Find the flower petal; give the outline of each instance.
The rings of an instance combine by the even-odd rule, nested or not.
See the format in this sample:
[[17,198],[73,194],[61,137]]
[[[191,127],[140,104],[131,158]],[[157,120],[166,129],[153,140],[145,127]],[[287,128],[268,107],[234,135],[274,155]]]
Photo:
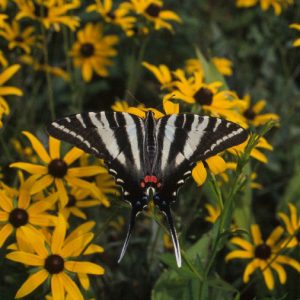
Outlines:
[[64,287],[61,281],[60,280],[60,276],[56,274],[53,274],[51,277],[51,290],[53,299],[58,300],[63,300],[65,299],[64,294]]
[[54,254],[60,254],[62,248],[66,233],[67,226],[66,222],[64,218],[61,214],[59,214],[55,228],[52,236],[51,251]]
[[67,205],[68,201],[68,195],[66,189],[62,180],[63,179],[57,178],[55,178],[55,182],[58,194],[59,200],[60,198],[61,208],[63,208]]
[[78,273],[77,275],[80,282],[80,283],[85,290],[88,290],[90,286],[90,281],[87,274],[83,273]]
[[39,256],[45,259],[48,255],[48,252],[46,247],[45,246],[45,239],[41,232],[40,232],[36,230],[37,229],[29,228],[29,226],[23,226],[19,229],[23,231],[23,233],[32,247]]
[[104,252],[104,248],[98,245],[94,244],[90,244],[87,248],[83,253],[83,255],[88,255],[98,253],[102,253]]
[[65,244],[76,238],[78,238],[77,237],[89,232],[95,225],[96,223],[93,221],[88,221],[75,228],[67,237],[65,241]]
[[279,263],[288,265],[295,269],[299,272],[300,272],[300,263],[294,259],[284,255],[280,255],[276,258],[276,262]]
[[64,257],[66,257],[79,256],[83,251],[86,247],[89,242],[93,239],[94,235],[93,233],[87,233],[82,235],[81,235],[65,244],[60,253]]
[[20,251],[15,251],[6,255],[6,258],[11,260],[17,262],[23,263],[24,265],[37,266],[43,266],[45,262],[45,260],[37,255]]
[[34,135],[27,131],[23,131],[22,133],[29,139],[31,143],[33,148],[42,161],[46,163],[47,165],[50,161],[50,157],[49,155],[42,144]]
[[50,175],[45,175],[40,179],[36,181],[31,190],[31,194],[35,194],[43,190],[49,186],[51,185],[54,180],[54,178]]
[[10,164],[10,167],[17,168],[25,171],[31,174],[38,174],[43,175],[48,173],[48,171],[47,167],[39,165],[32,164],[32,163],[17,162],[15,163]]
[[12,211],[14,207],[13,208],[13,203],[11,198],[10,198],[2,191],[0,191],[0,200],[1,198],[0,204],[0,208],[3,208],[1,209],[8,213]]
[[283,284],[286,282],[287,278],[287,277],[286,273],[283,267],[279,264],[275,262],[274,261],[271,265],[271,269],[272,268],[277,272],[279,279],[280,283]]
[[5,225],[1,228],[0,233],[0,247],[2,247],[5,242],[10,235],[13,231],[13,226],[9,223]]
[[249,251],[253,251],[253,245],[249,242],[248,241],[238,237],[233,237],[235,238],[230,239],[230,242],[234,244],[239,246],[245,250]]
[[67,164],[68,165],[72,164],[74,161],[81,157],[84,152],[78,148],[74,147],[68,152],[67,152],[63,159]]
[[15,64],[5,69],[0,75],[0,86],[4,84],[7,81],[20,69],[20,65],[19,64]]
[[212,173],[216,175],[221,173],[225,171],[226,169],[226,163],[222,157],[218,155],[216,155],[207,159],[206,162],[208,165],[208,166]]
[[103,173],[103,168],[99,166],[88,166],[84,167],[68,168],[68,174],[69,176],[78,177],[88,177]]
[[243,280],[245,283],[249,282],[249,280],[251,275],[255,270],[255,269],[259,267],[259,264],[257,259],[255,259],[249,263],[248,264],[245,269],[243,276]]
[[61,277],[60,279],[64,286],[64,288],[67,292],[69,295],[71,299],[81,300],[85,300],[84,299],[78,287],[71,279],[68,275],[63,272],[58,275]]
[[92,274],[96,275],[100,275],[104,274],[105,270],[100,266],[94,263],[88,262],[69,261],[66,261],[65,263],[65,267],[68,271],[72,272],[81,273]]
[[268,289],[271,290],[275,289],[274,288],[274,278],[271,270],[268,266],[266,269],[262,270],[262,275],[263,273],[264,280]]
[[261,232],[259,226],[256,224],[252,224],[251,227],[251,232],[253,241],[255,245],[258,245],[263,243],[261,235]]
[[193,168],[192,172],[192,176],[195,181],[198,185],[199,186],[203,185],[204,181],[205,182],[207,175],[206,169],[205,168],[202,162],[198,162],[194,168]]
[[49,138],[49,153],[52,160],[61,158],[60,157],[60,149],[61,141],[51,136]]
[[280,238],[284,232],[284,230],[281,226],[277,226],[272,232],[266,241],[266,244],[270,246],[272,248]]
[[226,262],[232,259],[245,259],[252,258],[253,256],[253,254],[251,252],[242,250],[234,250],[232,251],[228,254],[226,255],[225,260]]
[[15,297],[16,298],[21,298],[29,294],[39,286],[46,280],[48,276],[48,272],[44,269],[41,270],[33,274],[26,280],[18,291]]

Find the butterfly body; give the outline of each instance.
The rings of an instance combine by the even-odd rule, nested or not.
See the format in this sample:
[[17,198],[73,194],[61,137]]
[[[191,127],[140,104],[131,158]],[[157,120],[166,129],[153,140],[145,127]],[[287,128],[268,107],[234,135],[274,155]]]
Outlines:
[[174,247],[177,264],[181,267],[181,258],[179,244],[169,205],[176,200],[179,189],[190,175],[193,168],[198,161],[206,159],[228,148],[245,141],[248,135],[247,131],[234,123],[217,118],[192,114],[177,114],[165,116],[157,120],[153,112],[148,111],[144,119],[128,113],[114,112],[91,112],[73,115],[53,122],[48,126],[48,132],[55,137],[66,141],[99,158],[104,159],[109,172],[115,177],[116,183],[122,187],[124,200],[130,203],[132,208],[128,231],[120,257],[119,262],[125,253],[135,222],[136,217],[148,204],[152,195],[154,203],[160,209],[167,219]]

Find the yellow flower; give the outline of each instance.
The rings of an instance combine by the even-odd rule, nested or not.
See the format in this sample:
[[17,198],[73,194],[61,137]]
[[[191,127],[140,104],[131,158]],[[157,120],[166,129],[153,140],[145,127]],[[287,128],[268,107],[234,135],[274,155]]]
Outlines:
[[266,124],[267,122],[271,120],[275,121],[279,121],[279,116],[276,114],[272,113],[260,114],[266,105],[266,101],[265,100],[261,100],[256,103],[257,104],[251,105],[251,99],[249,94],[246,94],[243,99],[245,102],[245,106],[240,108],[240,112],[245,123],[251,124],[254,126],[258,126]]
[[53,299],[64,299],[65,293],[69,295],[71,299],[84,299],[78,287],[69,275],[77,275],[80,280],[85,280],[88,274],[100,275],[104,274],[104,269],[100,266],[94,263],[83,261],[78,261],[77,257],[81,255],[93,238],[93,233],[89,232],[84,232],[80,234],[73,235],[72,238],[66,236],[66,223],[63,217],[60,216],[49,243],[41,233],[25,228],[22,230],[28,241],[34,250],[35,253],[23,251],[14,251],[6,255],[8,259],[25,264],[25,265],[34,267],[29,278],[25,281],[16,294],[15,298],[21,298],[29,294],[48,279],[51,284],[51,290]]
[[68,27],[73,31],[79,26],[80,19],[76,16],[71,16],[67,15],[70,11],[75,9],[80,6],[80,0],[71,0],[67,2],[59,0],[38,0],[34,1],[20,0],[14,0],[18,7],[19,11],[16,16],[16,20],[19,20],[23,18],[29,18],[41,22],[45,28],[49,29],[53,27],[55,31],[59,31],[61,26],[64,25]]
[[289,206],[290,216],[282,212],[278,213],[279,218],[283,221],[286,229],[289,236],[281,243],[285,247],[291,248],[296,246],[299,245],[299,240],[300,234],[299,236],[300,224],[300,218],[298,217],[297,208],[294,204],[290,203],[287,205]]
[[300,273],[300,263],[297,261],[285,255],[281,255],[279,252],[281,249],[279,240],[284,232],[283,228],[279,226],[275,228],[266,241],[262,240],[260,229],[257,224],[252,224],[251,229],[252,243],[239,237],[235,237],[230,240],[231,243],[240,247],[240,249],[231,251],[224,260],[228,261],[232,259],[247,259],[251,260],[246,267],[243,276],[243,282],[248,283],[251,275],[257,268],[261,271],[266,285],[269,290],[273,290],[275,284],[272,269],[277,273],[280,283],[283,284],[286,282],[287,276],[282,264],[288,265],[294,268]]
[[244,106],[244,104],[234,92],[227,90],[217,91],[223,84],[220,82],[214,82],[207,84],[203,82],[203,74],[200,72],[196,72],[191,76],[187,78],[182,70],[178,70],[173,73],[176,76],[177,80],[173,82],[174,90],[165,96],[169,99],[178,99],[190,104],[197,103],[207,112],[214,116],[221,116],[231,121],[244,126],[243,121],[238,112],[237,109]]
[[117,56],[117,51],[112,47],[117,43],[119,39],[116,35],[104,35],[102,26],[100,24],[96,24],[88,23],[82,30],[78,31],[77,36],[77,41],[73,44],[72,49],[70,54],[73,58],[74,65],[81,68],[82,76],[85,81],[90,81],[92,78],[93,72],[95,72],[100,76],[106,77],[108,74],[107,67],[112,65],[111,57]]
[[292,0],[236,0],[236,3],[237,7],[250,7],[254,6],[258,3],[260,3],[260,6],[263,11],[265,11],[272,7],[273,8],[276,15],[280,15],[282,11],[282,8],[286,7],[293,4],[295,2]]
[[130,2],[123,4],[125,8],[134,12],[139,15],[142,15],[154,25],[154,29],[157,30],[164,28],[168,30],[173,31],[173,26],[167,21],[172,21],[176,22],[181,23],[181,18],[177,14],[172,11],[168,10],[162,10],[163,1],[159,0],[130,0]]
[[32,200],[30,194],[34,182],[34,178],[30,178],[22,184],[18,192],[17,201],[7,193],[5,189],[0,189],[0,222],[1,226],[0,235],[0,246],[1,248],[10,235],[15,234],[17,242],[21,249],[24,244],[24,239],[22,239],[22,230],[24,227],[41,226],[53,226],[56,219],[57,218],[45,212],[53,205],[57,198],[57,194],[54,194],[41,201],[31,203]]
[[143,62],[142,65],[147,69],[154,75],[161,85],[161,88],[164,89],[168,89],[171,87],[172,83],[172,74],[170,70],[167,66],[162,64],[157,67],[154,65],[150,64],[146,62]]
[[95,0],[96,3],[88,6],[87,8],[87,12],[90,12],[95,11],[101,15],[105,22],[113,24],[119,26],[124,31],[127,36],[132,36],[134,33],[134,27],[136,20],[137,19],[133,16],[128,15],[129,11],[123,3],[120,4],[117,8],[113,10],[113,4],[112,0]]
[[39,61],[37,59],[32,56],[28,55],[22,55],[19,59],[21,63],[31,66],[35,71],[40,72],[49,73],[53,75],[61,78],[65,80],[65,81],[69,81],[70,79],[70,77],[68,73],[62,69],[58,67],[52,66],[49,65],[44,63],[45,64],[39,63]]
[[233,72],[232,69],[232,63],[229,59],[218,57],[213,57],[211,60],[212,62],[220,73],[223,75],[227,76],[231,76]]
[[[298,31],[300,31],[300,24],[298,23],[294,23],[289,26],[289,27],[294,29]],[[295,47],[299,47],[300,45],[300,38],[296,39],[293,43],[294,48]]]
[[33,26],[29,26],[27,27],[23,30],[21,30],[20,23],[14,20],[10,26],[10,24],[6,24],[1,30],[0,28],[0,36],[1,36],[9,42],[8,47],[9,49],[13,49],[18,47],[24,50],[24,52],[29,53],[31,52],[31,47],[35,46],[39,46],[37,39],[37,37],[35,34],[35,30]]
[[3,115],[8,115],[10,111],[7,103],[3,97],[4,96],[11,95],[22,96],[23,92],[18,88],[10,86],[3,86],[3,84],[7,82],[19,69],[20,65],[15,64],[5,69],[0,75],[0,129],[3,125],[3,124],[1,120]]
[[32,193],[36,193],[45,189],[53,185],[54,184],[57,189],[62,209],[68,204],[68,193],[65,184],[67,183],[71,186],[75,186],[87,189],[89,189],[96,198],[101,196],[99,189],[91,183],[80,178],[94,176],[102,172],[102,168],[97,166],[77,167],[70,167],[84,152],[74,146],[62,159],[60,152],[61,141],[49,136],[49,154],[42,144],[34,135],[29,132],[24,131],[23,133],[29,140],[34,150],[42,162],[42,164],[37,164],[21,162],[12,163],[10,166],[24,170],[34,176],[39,175],[32,189]]
[[217,206],[216,206],[209,204],[205,204],[205,208],[207,209],[208,214],[205,218],[206,221],[214,224],[216,222],[219,217],[221,213],[221,209]]

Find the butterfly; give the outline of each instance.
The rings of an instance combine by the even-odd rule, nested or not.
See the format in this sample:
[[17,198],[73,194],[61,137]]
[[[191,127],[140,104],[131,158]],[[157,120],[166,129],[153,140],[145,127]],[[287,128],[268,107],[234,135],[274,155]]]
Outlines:
[[100,111],[102,112],[89,112],[72,115],[52,122],[47,129],[50,135],[54,137],[72,144],[86,152],[104,160],[109,173],[113,175],[117,184],[122,188],[123,199],[131,205],[131,214],[127,234],[118,262],[120,262],[124,255],[135,224],[136,217],[148,204],[151,199],[165,216],[167,221],[174,248],[177,265],[181,267],[181,256],[179,243],[170,208],[172,202],[176,200],[179,189],[188,177],[198,161],[203,161],[230,147],[237,145],[245,141],[248,136],[247,130],[232,122],[219,118],[198,115],[189,113],[173,114],[156,119],[152,111],[147,112],[145,118],[141,118],[135,115],[123,112]]

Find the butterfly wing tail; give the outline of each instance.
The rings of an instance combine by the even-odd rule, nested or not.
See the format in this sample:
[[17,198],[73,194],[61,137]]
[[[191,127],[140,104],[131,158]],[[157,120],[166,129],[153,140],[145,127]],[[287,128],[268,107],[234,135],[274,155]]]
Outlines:
[[175,254],[177,265],[180,268],[182,264],[181,254],[180,247],[173,219],[169,205],[165,206],[167,207],[161,208],[160,208],[166,217],[169,228],[169,230],[173,244]]
[[118,260],[118,263],[120,263],[124,256],[127,249],[130,238],[133,231],[134,226],[135,224],[135,220],[137,215],[139,211],[136,209],[132,208],[131,212],[130,221],[128,227],[127,234],[122,248],[120,256]]

